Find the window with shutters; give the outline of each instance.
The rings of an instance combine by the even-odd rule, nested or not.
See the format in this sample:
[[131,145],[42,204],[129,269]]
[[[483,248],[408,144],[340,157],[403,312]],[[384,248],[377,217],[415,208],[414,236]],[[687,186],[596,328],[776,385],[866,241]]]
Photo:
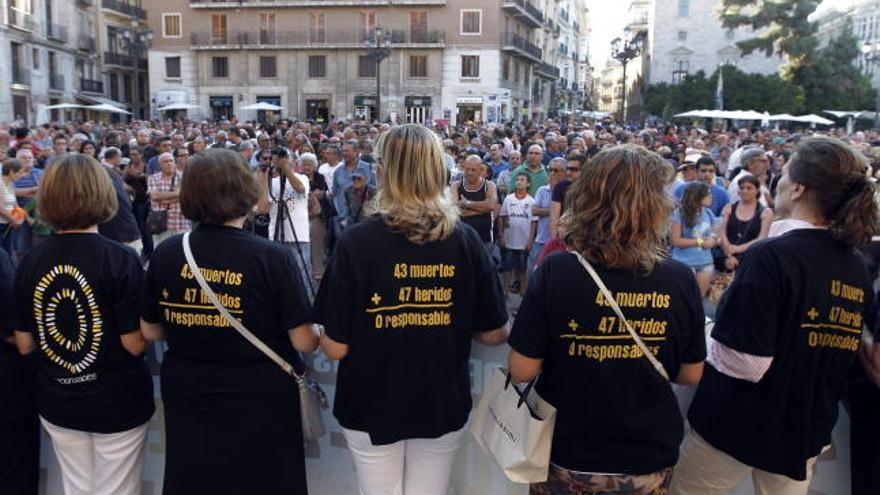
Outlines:
[[182,15],[178,13],[164,13],[162,16],[162,29],[163,37],[168,38],[178,38],[182,37],[182,29],[181,25]]
[[461,12],[461,20],[460,18],[461,26],[460,33],[463,35],[480,35],[482,26],[482,9],[462,9]]
[[322,55],[312,55],[314,56],[309,56],[308,77],[311,78],[326,78],[326,56]]
[[412,43],[420,43],[427,42],[428,23],[427,19],[428,11],[411,11],[409,14],[409,19],[410,39]]
[[276,17],[274,13],[260,13],[260,30],[259,34],[260,38],[259,43],[265,45],[275,45],[275,21]]
[[181,78],[181,57],[165,57],[165,78]]
[[502,64],[502,77],[505,81],[510,79],[510,56],[504,54]]
[[228,63],[228,57],[212,57],[212,78],[229,78]]
[[325,22],[325,14],[321,12],[312,12],[310,15],[309,42],[314,43],[324,43],[326,39]]
[[514,61],[514,81],[515,83],[519,83],[520,79],[520,65],[519,61]]
[[370,55],[361,55],[358,59],[358,77],[365,78],[376,77],[376,64],[374,58]]
[[480,74],[479,73],[479,56],[469,55],[463,55],[461,58],[461,78],[478,78]]
[[366,11],[364,12],[360,12],[359,35],[361,41],[368,39],[372,34],[376,26],[376,13],[373,11]]
[[427,62],[428,57],[424,55],[410,55],[409,72],[409,78],[424,78],[428,77]]
[[277,77],[277,71],[276,62],[277,60],[275,56],[259,56],[260,78],[273,78]]
[[227,16],[224,14],[211,14],[211,38],[212,44],[227,44],[228,39],[227,36]]

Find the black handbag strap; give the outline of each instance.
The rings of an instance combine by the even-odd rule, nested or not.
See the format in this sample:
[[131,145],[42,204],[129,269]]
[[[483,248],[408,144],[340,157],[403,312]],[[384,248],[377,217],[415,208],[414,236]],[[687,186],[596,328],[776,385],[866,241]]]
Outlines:
[[517,404],[517,409],[525,404],[532,416],[538,418],[537,412],[533,410],[527,399],[535,385],[538,378],[537,376],[528,382],[522,390],[512,381],[512,376],[509,371],[505,370],[506,378],[504,389],[507,390],[512,385],[513,389],[519,397]]

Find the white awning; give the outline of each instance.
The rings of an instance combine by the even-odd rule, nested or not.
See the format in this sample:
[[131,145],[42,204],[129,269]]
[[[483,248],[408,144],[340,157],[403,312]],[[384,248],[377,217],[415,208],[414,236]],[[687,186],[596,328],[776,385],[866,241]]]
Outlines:
[[108,105],[116,107],[123,110],[127,108],[127,105],[105,97],[91,95],[81,94],[76,97],[90,103],[97,105]]

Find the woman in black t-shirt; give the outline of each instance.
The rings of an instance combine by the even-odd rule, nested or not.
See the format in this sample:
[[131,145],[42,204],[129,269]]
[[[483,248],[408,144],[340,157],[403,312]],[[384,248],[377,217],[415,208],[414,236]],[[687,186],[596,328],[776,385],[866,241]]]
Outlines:
[[315,320],[327,329],[320,344],[328,358],[340,360],[334,409],[354,459],[361,494],[446,495],[454,455],[472,407],[469,364],[471,339],[493,346],[506,340],[507,311],[500,281],[476,231],[459,220],[459,211],[444,194],[446,173],[441,142],[430,130],[417,124],[395,127],[379,138],[380,186],[372,206],[373,216],[346,230],[337,245],[315,302]]
[[[683,434],[683,420],[670,384],[650,363],[574,254],[557,252],[540,264],[520,306],[510,338],[509,368],[515,381],[526,382],[541,374],[535,390],[557,410],[548,482],[531,485],[532,495],[589,493],[666,494]],[[564,243],[570,251],[578,252],[592,264],[643,341],[675,383],[693,385],[699,381],[705,356],[704,317],[698,285],[692,271],[680,262],[663,259],[666,220],[673,207],[665,189],[673,174],[661,157],[640,147],[628,145],[607,149],[597,154],[566,193],[566,212],[561,220]]]
[[[184,256],[181,235],[158,245],[148,270],[141,310],[143,331],[148,340],[166,339],[169,349],[162,362],[161,381],[166,433],[165,495],[186,494],[307,493],[300,411],[296,382],[227,323],[200,288]],[[220,301],[247,329],[298,369],[303,367],[296,351],[310,352],[318,346],[309,319],[309,308],[296,260],[290,250],[241,229],[244,221],[260,196],[266,195],[239,154],[226,149],[209,149],[191,157],[181,185],[180,201],[183,214],[198,225],[190,237],[192,253],[202,273]]]
[[715,268],[732,271],[736,268],[747,249],[756,242],[767,237],[773,217],[773,211],[762,206],[758,200],[761,184],[757,177],[749,174],[739,179],[738,184],[740,199],[735,203],[725,205],[721,212],[722,218],[719,230],[723,259],[716,258],[716,266],[720,260],[722,265]]
[[866,165],[854,148],[831,137],[803,140],[779,180],[776,209],[792,228],[786,233],[752,245],[739,265],[734,281],[721,300],[709,347],[710,363],[697,391],[688,416],[693,429],[685,441],[671,494],[726,494],[742,478],[751,473],[757,494],[807,494],[815,458],[829,443],[847,375],[859,349],[862,327],[873,328],[871,281],[864,264],[853,247],[864,245],[878,232],[878,207],[874,198],[876,187],[865,175]]
[[154,411],[152,381],[142,358],[145,342],[139,331],[137,311],[143,275],[138,256],[133,249],[98,235],[98,225],[113,217],[117,208],[116,194],[109,175],[96,160],[83,154],[68,154],[56,161],[44,175],[38,190],[39,212],[42,218],[58,232],[28,253],[19,266],[14,285],[17,345],[22,353],[36,352],[38,372],[38,411],[59,462],[65,493],[105,493],[139,495],[146,442],[147,423]]

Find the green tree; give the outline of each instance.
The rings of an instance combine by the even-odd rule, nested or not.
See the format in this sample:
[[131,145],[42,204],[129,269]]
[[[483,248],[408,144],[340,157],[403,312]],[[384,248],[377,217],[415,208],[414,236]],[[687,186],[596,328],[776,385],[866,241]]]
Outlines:
[[871,86],[870,80],[863,74],[855,62],[860,52],[858,40],[853,34],[851,25],[847,25],[840,34],[803,65],[792,71],[791,76],[804,90],[807,111],[816,112],[829,109],[842,110],[862,110],[873,108],[877,93]]
[[[789,63],[783,67],[782,76],[784,80],[792,83],[800,92],[794,96],[803,104],[794,106],[810,112],[815,112],[828,109],[847,110],[860,110],[873,107],[877,92],[871,88],[870,80],[862,74],[855,64],[860,50],[857,38],[853,35],[851,25],[846,26],[838,37],[830,41],[827,47],[819,49],[819,43],[816,37],[817,25],[808,19],[821,0],[723,0],[720,15],[723,25],[728,28],[748,27],[760,33],[754,37],[737,43],[744,55],[759,50],[770,56],[775,53],[786,57]],[[785,100],[784,96],[768,94],[768,98]],[[777,101],[781,107],[785,101]]]
[[696,109],[715,109],[715,94],[720,70],[724,70],[724,105],[726,109],[766,111],[772,114],[779,113],[799,113],[804,107],[804,93],[801,88],[777,75],[746,74],[733,66],[724,66],[707,78],[702,71],[687,77],[680,84],[674,85],[663,83],[648,86],[644,94],[645,107],[648,113],[668,119],[676,114]]
[[[724,71],[724,105],[726,109],[752,109],[758,111],[766,111],[772,114],[783,113],[797,114],[803,110],[804,102],[804,91],[799,87],[776,74],[767,75],[757,74],[746,74],[734,66],[727,65],[719,69]],[[713,88],[717,87],[718,70],[709,78]]]
[[748,27],[760,33],[754,37],[737,43],[743,54],[747,55],[757,50],[763,51],[768,57],[776,53],[786,57],[789,62],[788,71],[802,66],[815,51],[817,46],[815,35],[817,28],[815,23],[809,21],[808,17],[822,1],[820,0],[723,0],[720,15],[723,26],[730,29]]

